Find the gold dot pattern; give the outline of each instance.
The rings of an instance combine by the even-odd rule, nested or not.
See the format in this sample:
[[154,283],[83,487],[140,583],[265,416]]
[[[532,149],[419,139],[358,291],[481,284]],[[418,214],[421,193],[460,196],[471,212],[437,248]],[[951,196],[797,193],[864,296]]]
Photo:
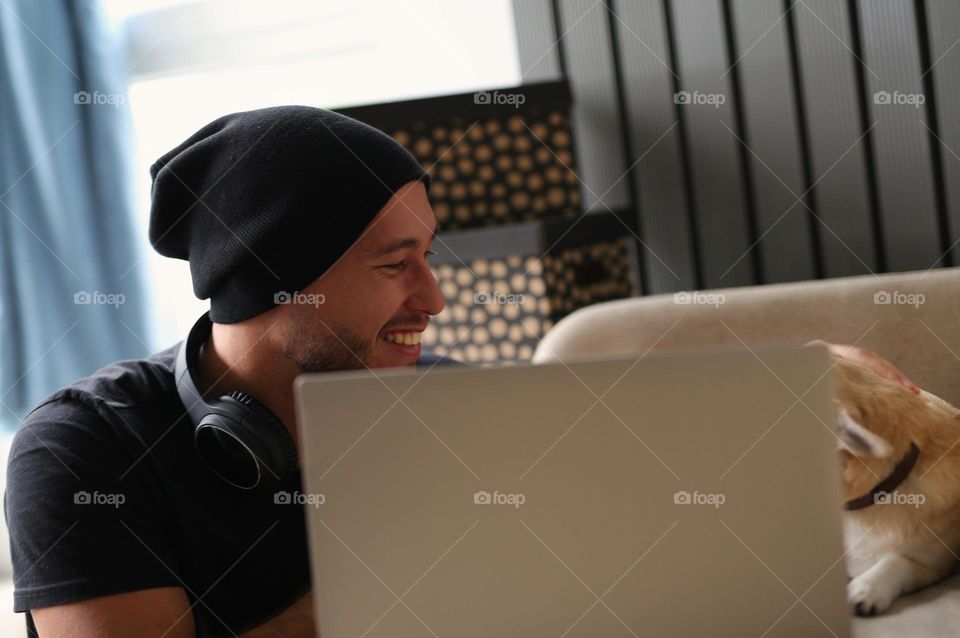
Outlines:
[[625,238],[566,249],[539,260],[533,256],[473,260],[466,264],[441,264],[432,269],[447,302],[444,311],[432,319],[422,338],[424,350],[442,353],[457,359],[474,363],[519,362],[530,359],[538,343],[550,328],[565,315],[578,308],[601,301],[630,296],[633,290],[632,271],[630,267],[629,238]]
[[543,111],[537,106],[512,114],[492,115],[488,120],[465,120],[458,116],[432,126],[419,122],[394,130],[392,136],[414,154],[424,168],[430,170],[432,180],[430,198],[441,227],[446,231],[534,220],[549,215],[573,219],[578,213],[581,201],[578,181],[573,169],[573,152],[569,118],[565,112],[558,110]]
[[542,279],[543,266],[536,257],[511,256],[503,259],[476,259],[464,266],[460,264],[443,264],[434,268],[434,274],[445,297],[446,307],[441,314],[433,318],[422,338],[424,350],[444,353],[459,360],[480,363],[531,359],[536,345],[553,323],[549,316],[549,304],[544,296],[533,292],[545,290]]

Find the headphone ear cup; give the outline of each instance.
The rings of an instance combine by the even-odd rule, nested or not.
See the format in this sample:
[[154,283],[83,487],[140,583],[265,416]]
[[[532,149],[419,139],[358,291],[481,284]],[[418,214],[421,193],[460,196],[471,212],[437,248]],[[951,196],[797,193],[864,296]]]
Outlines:
[[267,453],[267,458],[261,459],[262,463],[270,465],[266,470],[266,476],[261,477],[262,481],[272,484],[279,483],[294,473],[299,466],[295,444],[286,427],[274,413],[250,395],[234,390],[227,394],[224,399],[233,399],[247,408],[251,414],[243,420],[253,432]]
[[265,471],[260,460],[265,454],[264,450],[253,451],[250,446],[258,447],[239,420],[214,411],[203,417],[197,425],[194,432],[195,444],[199,455],[211,471],[232,486],[248,490],[256,488],[263,484]]
[[281,421],[268,409],[250,396],[238,391],[234,391],[207,405],[210,411],[196,425],[194,438],[198,453],[210,469],[227,483],[242,489],[273,489],[296,472],[298,464],[294,442]]

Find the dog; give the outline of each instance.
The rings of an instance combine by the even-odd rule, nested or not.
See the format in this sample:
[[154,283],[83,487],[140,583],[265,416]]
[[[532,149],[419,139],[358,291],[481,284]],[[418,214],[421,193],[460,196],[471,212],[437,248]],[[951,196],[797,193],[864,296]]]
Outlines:
[[896,598],[937,582],[951,573],[960,554],[960,411],[927,391],[917,395],[896,382],[887,380],[862,365],[835,357],[836,427],[844,504],[843,526],[849,584],[846,597],[854,615],[871,616],[885,612]]

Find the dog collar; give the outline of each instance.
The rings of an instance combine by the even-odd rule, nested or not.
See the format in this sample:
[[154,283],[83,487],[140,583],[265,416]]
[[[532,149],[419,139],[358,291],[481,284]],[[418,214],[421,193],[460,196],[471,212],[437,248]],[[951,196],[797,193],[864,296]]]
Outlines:
[[897,464],[888,477],[879,483],[868,493],[862,496],[845,502],[844,510],[858,510],[875,504],[877,495],[881,493],[889,493],[896,489],[906,478],[914,467],[918,458],[920,451],[916,444],[911,441],[910,449],[907,453]]

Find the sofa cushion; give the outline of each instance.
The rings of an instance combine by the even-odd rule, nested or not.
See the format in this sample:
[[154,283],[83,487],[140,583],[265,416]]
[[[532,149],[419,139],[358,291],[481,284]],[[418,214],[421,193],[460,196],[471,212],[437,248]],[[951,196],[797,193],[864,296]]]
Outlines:
[[920,272],[864,276],[792,283],[625,299],[593,305],[576,311],[559,322],[541,341],[533,358],[534,363],[598,356],[637,355],[646,352],[766,344],[799,344],[814,339],[865,346],[890,360],[923,388],[960,407],[960,267]]

